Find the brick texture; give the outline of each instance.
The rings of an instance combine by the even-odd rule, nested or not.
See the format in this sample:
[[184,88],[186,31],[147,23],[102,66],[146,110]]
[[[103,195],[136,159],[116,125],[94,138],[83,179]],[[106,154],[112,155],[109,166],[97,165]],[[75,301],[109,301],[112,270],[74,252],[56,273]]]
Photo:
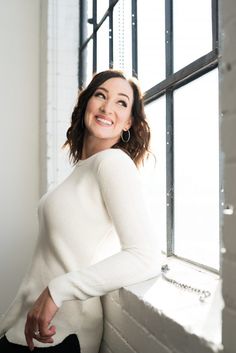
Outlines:
[[231,214],[224,214],[222,233],[223,243],[225,249],[222,261],[223,295],[225,306],[222,316],[222,340],[225,353],[236,353],[236,337],[235,333],[236,321],[236,291],[235,282],[236,260],[236,190],[236,144],[235,140],[236,132],[236,84],[236,48],[235,41],[236,19],[236,10],[235,1],[231,0],[225,1],[220,1],[220,23],[221,43],[221,51],[220,56],[221,60],[220,71],[220,104],[222,113],[221,132],[221,146],[224,156],[224,181],[225,207],[230,206],[232,210]]

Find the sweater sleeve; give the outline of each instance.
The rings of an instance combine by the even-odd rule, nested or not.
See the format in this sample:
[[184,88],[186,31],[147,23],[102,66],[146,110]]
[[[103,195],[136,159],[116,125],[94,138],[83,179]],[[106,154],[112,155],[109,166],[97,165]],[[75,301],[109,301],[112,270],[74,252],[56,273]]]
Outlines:
[[101,160],[97,171],[97,178],[103,199],[106,207],[115,227],[120,240],[121,247],[121,251],[97,263],[77,271],[70,272],[55,278],[49,284],[49,290],[52,297],[57,306],[60,307],[63,301],[79,299],[80,300],[85,300],[91,297],[101,296],[113,290],[152,278],[160,273],[160,250],[158,245],[157,236],[154,231],[145,202],[142,190],[142,185],[138,171],[132,160],[123,152],[119,150],[114,151],[105,158]]

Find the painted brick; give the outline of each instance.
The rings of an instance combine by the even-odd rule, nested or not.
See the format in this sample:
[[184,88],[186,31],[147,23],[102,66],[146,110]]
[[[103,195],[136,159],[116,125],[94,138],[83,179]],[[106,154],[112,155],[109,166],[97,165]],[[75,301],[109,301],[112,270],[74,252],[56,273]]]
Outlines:
[[106,341],[102,341],[101,347],[99,353],[112,353],[112,351],[105,342]]
[[130,291],[123,288],[120,292],[120,299],[122,307],[128,312],[131,313],[134,318],[142,325],[148,329],[148,331],[158,338],[159,341],[166,345],[168,340],[164,327],[164,323],[162,319],[162,313],[157,310],[157,309],[152,307],[149,303],[145,302],[143,298],[140,298],[136,295]]
[[165,332],[167,333],[168,339],[168,346],[173,350],[177,347],[180,352],[183,353],[189,353],[190,349],[190,345],[188,339],[190,334],[186,332],[183,327],[174,322],[170,319],[166,317],[163,317],[164,324],[165,328]]
[[236,29],[236,16],[229,21],[224,23],[223,43],[222,44],[222,53],[224,58],[224,62],[229,63],[234,63],[236,60],[236,45],[235,41],[232,41],[233,36],[234,37]]
[[120,303],[120,292],[122,291],[119,290],[118,290],[111,292],[110,295],[113,301],[117,302],[115,303]]
[[147,329],[142,326],[128,313],[124,310],[121,310],[121,306],[113,301],[113,307],[112,304],[111,297],[105,299],[104,304],[104,311],[106,319],[110,322],[130,344],[134,350],[138,353],[142,353],[148,349],[148,353],[170,353],[171,351],[155,338]]
[[224,215],[224,217],[222,229],[223,241],[223,245],[227,252],[228,253],[235,253],[236,245],[236,210],[235,213],[232,215]]
[[230,60],[227,61],[224,59],[221,66],[221,77],[220,81],[221,97],[221,110],[224,114],[228,113],[233,114],[235,114],[236,110],[235,98],[236,94],[235,75],[236,77],[236,65]]
[[222,0],[224,1],[219,1],[220,23],[222,27],[226,24],[235,19],[236,17],[236,13],[235,0]]
[[103,311],[106,318],[113,326],[119,329],[123,324],[123,320],[122,309],[120,305],[116,302],[113,299],[111,294],[107,294],[103,299]]
[[228,306],[236,311],[236,283],[235,279],[236,269],[236,255],[234,259],[230,256],[230,258],[227,258],[227,253],[223,258],[222,265],[222,269],[223,283],[222,292],[226,306]]
[[108,347],[115,353],[135,353],[135,350],[128,344],[117,330],[106,320],[105,319],[104,326],[104,340]]
[[[152,352],[159,353],[165,352],[178,353],[207,353],[220,352],[219,346],[207,342],[196,335],[190,333],[173,321],[163,315],[159,317],[162,322],[162,329],[166,330],[167,342],[165,346],[160,340],[158,330],[154,337],[145,324],[146,322],[144,319],[138,320],[135,319],[139,317],[140,313],[137,316],[136,306],[132,306],[132,310],[129,304],[137,300],[141,303],[142,302],[140,298],[135,299],[135,295],[125,289],[122,289],[120,295],[122,305],[113,299],[113,293],[103,298],[104,312],[106,319],[113,330],[118,333],[123,340],[127,341],[132,349],[137,353],[145,352],[152,353]],[[147,304],[143,303],[146,307],[146,318],[151,313],[150,308]],[[104,337],[104,342],[107,342],[108,336],[108,332],[105,332]],[[112,352],[116,353],[117,351],[115,346],[112,346]],[[116,292],[116,300],[119,298]],[[128,305],[127,297],[130,300]]]
[[224,178],[223,182],[224,186],[225,202],[225,205],[229,204],[234,206],[234,215],[236,211],[236,163],[232,163],[234,164],[225,164],[224,173]]
[[219,346],[220,345],[208,342],[203,338],[198,336],[199,335],[192,334],[186,329],[172,320],[167,317],[163,318],[165,322],[165,327],[166,333],[168,337],[168,344],[172,352],[190,353],[208,353],[219,352]]
[[236,322],[236,311],[234,311],[226,307],[223,311],[222,316],[224,324],[223,323],[222,339],[225,353],[235,353],[236,351],[236,336],[235,332]]
[[46,114],[47,118],[42,129],[47,133],[47,149],[45,159],[47,156],[47,189],[59,183],[71,169],[68,162],[59,152],[62,144],[65,139],[65,135],[68,128],[73,106],[75,105],[78,86],[77,80],[78,60],[78,0],[69,0],[66,2],[63,0],[48,0],[48,22],[47,45],[47,110]]
[[217,353],[221,353],[222,351],[222,344],[221,346],[215,345],[205,341],[205,340],[200,338],[196,335],[192,335],[190,336],[189,337],[189,353],[213,353],[213,352]]
[[234,146],[235,146],[236,126],[236,111],[235,114],[233,114],[223,117],[222,121],[221,122],[221,148],[225,155],[225,164],[235,162],[236,164],[236,150]]

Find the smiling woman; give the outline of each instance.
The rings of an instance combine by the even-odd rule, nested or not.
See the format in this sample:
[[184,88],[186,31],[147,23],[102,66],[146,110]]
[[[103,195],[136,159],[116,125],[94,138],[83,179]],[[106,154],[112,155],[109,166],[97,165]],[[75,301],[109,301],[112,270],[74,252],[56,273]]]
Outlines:
[[[88,87],[79,96],[78,103],[73,111],[71,125],[68,130],[65,146],[69,146],[71,158],[75,165],[74,170],[58,187],[44,195],[39,202],[39,237],[32,262],[14,301],[0,323],[0,351],[17,352],[28,352],[28,347],[36,352],[54,353],[66,352],[89,353],[98,353],[102,335],[103,322],[101,302],[99,297],[109,292],[150,278],[160,274],[160,250],[155,230],[152,226],[137,167],[148,153],[149,139],[149,128],[145,118],[141,93],[136,83],[132,80],[127,80],[120,71],[108,70],[95,75]],[[124,138],[124,132],[129,131],[129,138]]]
[[[140,164],[147,155],[149,146],[150,136],[150,130],[146,120],[143,103],[143,98],[137,80],[133,78],[127,79],[121,71],[113,70],[106,70],[95,75],[86,89],[82,91],[79,96],[77,104],[73,111],[71,125],[67,133],[67,139],[65,146],[69,145],[70,149],[70,157],[74,163],[78,162],[81,158],[86,158],[86,151],[83,150],[85,143],[84,138],[90,137],[89,128],[86,124],[100,123],[100,127],[105,126],[110,126],[109,130],[97,129],[102,135],[105,141],[99,142],[99,149],[107,148],[107,146],[124,150],[134,161],[136,165]],[[91,108],[93,111],[90,115],[89,121],[87,123],[87,116]],[[92,153],[88,151],[88,155]],[[94,107],[90,108],[91,104]],[[93,140],[95,144],[96,139]],[[112,123],[112,125],[107,124]]]
[[92,154],[94,150],[99,150],[111,147],[119,141],[123,131],[128,131],[132,124],[132,119],[131,112],[133,101],[133,91],[128,81],[118,77],[109,79],[99,86],[89,100],[87,106],[84,119],[84,123],[86,128],[86,132],[84,142],[84,148],[82,154],[82,159],[86,158]]

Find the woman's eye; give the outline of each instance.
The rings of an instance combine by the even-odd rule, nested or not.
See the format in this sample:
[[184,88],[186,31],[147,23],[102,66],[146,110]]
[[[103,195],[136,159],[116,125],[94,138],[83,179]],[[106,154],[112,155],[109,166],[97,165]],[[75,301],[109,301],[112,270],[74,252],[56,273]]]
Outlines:
[[127,107],[127,103],[125,101],[121,100],[118,102],[118,103],[123,106],[126,107]]
[[105,95],[101,92],[95,92],[95,97],[100,97],[105,99]]

